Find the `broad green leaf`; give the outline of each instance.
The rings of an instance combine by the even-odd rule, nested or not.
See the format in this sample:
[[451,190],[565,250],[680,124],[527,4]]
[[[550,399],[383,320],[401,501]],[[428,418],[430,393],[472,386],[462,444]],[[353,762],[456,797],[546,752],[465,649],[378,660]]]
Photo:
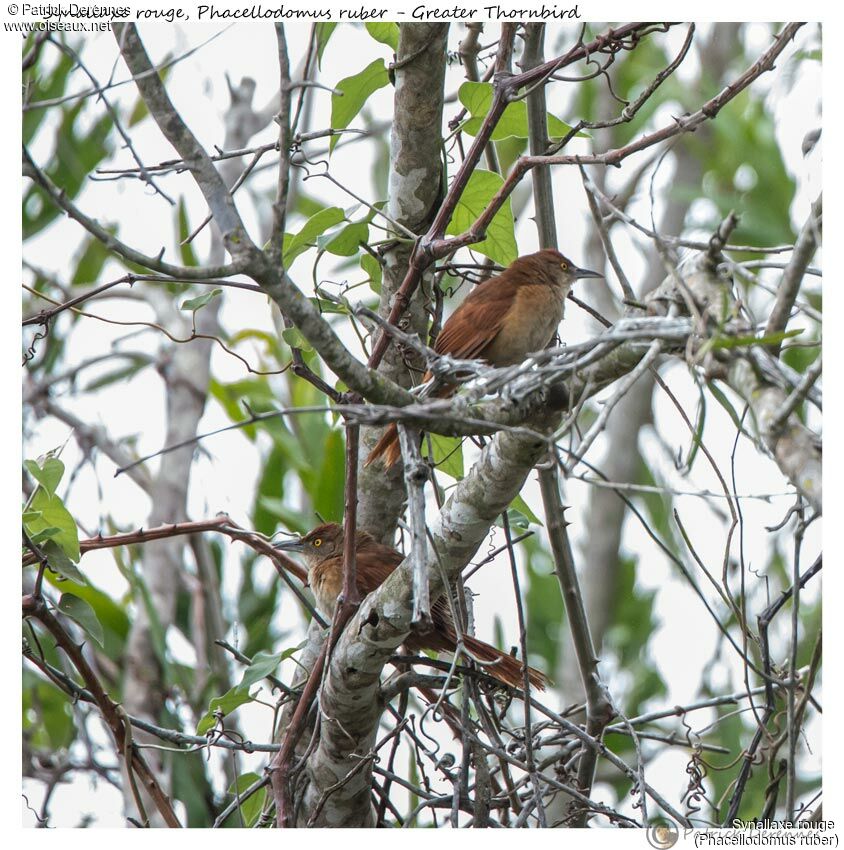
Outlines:
[[398,49],[399,31],[398,23],[392,22],[374,22],[372,23],[366,23],[365,26],[368,32],[373,39],[390,47],[395,53]]
[[104,643],[104,637],[103,628],[98,619],[94,610],[88,602],[71,593],[64,593],[58,602],[58,609],[64,614],[73,620],[102,647]]
[[368,276],[371,289],[380,295],[382,278],[382,267],[376,258],[367,252],[362,252],[360,259],[360,267]]
[[62,477],[65,468],[63,462],[55,457],[46,457],[40,465],[37,461],[29,460],[24,460],[24,466],[30,474],[47,492],[49,496],[53,496]]
[[462,449],[462,438],[438,435],[432,433],[430,436],[434,462],[438,470],[459,481],[464,477],[464,469]]
[[56,494],[50,495],[43,487],[39,487],[30,501],[30,509],[24,516],[24,523],[29,534],[33,535],[48,528],[55,528],[59,530],[50,538],[55,541],[70,559],[75,562],[79,560],[80,552],[77,527],[72,515],[68,512],[60,498]]
[[[87,584],[73,586],[72,594],[88,602],[93,609],[104,631],[106,652],[112,660],[117,661],[122,658],[130,627],[129,617],[125,609],[120,604],[97,588],[92,586],[88,577]],[[46,580],[61,593],[68,588],[53,573],[47,573]],[[116,555],[120,550],[114,550]]]
[[185,300],[181,306],[181,310],[188,310],[193,312],[197,311],[205,306],[222,293],[222,289],[216,288],[195,298]]
[[229,690],[226,694],[211,699],[208,710],[200,720],[197,726],[196,735],[204,735],[213,727],[216,721],[214,714],[218,709],[225,717],[235,711],[239,706],[251,701],[252,697],[246,688],[237,685]]
[[361,243],[367,241],[369,236],[369,228],[365,222],[352,222],[319,237],[317,241],[319,248],[337,256],[353,256],[357,254]]
[[[549,139],[560,139],[566,136],[572,130],[572,126],[557,117],[549,112],[547,115],[547,132]],[[584,131],[580,131],[574,135],[579,138],[590,138],[590,134]]]
[[[470,117],[462,124],[462,129],[470,135],[476,135],[493,102],[493,86],[489,83],[467,81],[463,83],[458,91],[458,98],[470,113]],[[490,138],[494,141],[500,141],[509,137],[527,138],[529,134],[528,115],[525,99],[508,104],[492,133]],[[563,138],[573,128],[548,112],[547,117],[547,128],[549,139]],[[578,136],[589,135],[579,131]]]
[[71,709],[71,704],[66,694],[51,683],[41,678],[31,670],[24,668],[22,672],[22,712],[23,728],[27,736],[28,743],[37,750],[45,749],[54,752],[64,749],[70,746],[74,739],[76,730]]
[[284,328],[281,335],[285,342],[292,348],[297,348],[303,351],[311,351],[312,348],[299,329],[295,327]]
[[[254,825],[262,810],[268,790],[265,785],[240,803],[239,811],[242,818],[244,827],[250,827]],[[262,779],[257,773],[249,772],[241,775],[229,786],[227,793],[233,796],[241,795]],[[237,809],[232,816],[237,823]]]
[[313,297],[308,298],[321,314],[331,314],[348,315],[349,311],[345,306],[326,299]]
[[86,585],[86,580],[82,574],[55,541],[51,539],[46,541],[42,547],[43,552],[47,557],[50,569],[64,578],[80,585]]
[[313,508],[318,514],[329,519],[339,519],[343,514],[343,473],[345,458],[345,443],[342,430],[337,427],[320,434],[321,443],[315,457],[315,479],[308,491],[311,495]]
[[[40,530],[36,533],[30,536],[31,543],[39,544],[44,541],[49,540],[56,534],[60,533],[61,529],[51,526]],[[41,516],[40,512],[33,514],[29,512],[26,515],[26,521],[33,516]]]
[[[458,235],[469,229],[476,221],[503,183],[501,176],[493,172],[477,168],[469,178],[467,185],[458,202],[447,228],[448,235]],[[511,205],[509,197],[494,216],[487,229],[486,239],[470,247],[503,266],[509,265],[518,256]]]
[[[476,135],[484,118],[488,113],[493,101],[493,85],[486,83],[466,81],[458,89],[458,99],[468,111],[470,115],[461,128],[470,135]],[[508,104],[491,135],[491,140],[496,141],[513,136],[526,138],[528,133],[527,110],[523,100]]]
[[316,24],[315,29],[317,48],[317,53],[318,63],[321,69],[321,62],[324,51],[332,34],[337,26],[337,22],[321,22]]
[[[531,523],[528,517],[520,511],[511,507],[507,509],[507,519],[512,532],[520,534],[528,530]],[[503,525],[503,521],[499,520],[495,523]]]
[[[359,73],[341,80],[336,84],[337,93],[332,95],[331,104],[331,127],[336,130],[345,129],[357,115],[371,94],[389,84],[389,76],[383,59],[377,59]],[[331,136],[328,151],[332,151],[340,136]]]
[[522,514],[528,521],[531,524],[542,526],[543,524],[522,497],[521,495],[517,495],[511,503],[510,508]]
[[306,645],[306,641],[275,654],[262,651],[257,653],[253,656],[252,661],[243,674],[240,684],[242,688],[247,688],[273,673],[280,663],[302,649]]
[[315,245],[318,237],[328,229],[344,221],[345,215],[342,209],[338,207],[328,207],[312,215],[296,235],[285,234],[283,248],[283,263],[288,267],[299,255]]

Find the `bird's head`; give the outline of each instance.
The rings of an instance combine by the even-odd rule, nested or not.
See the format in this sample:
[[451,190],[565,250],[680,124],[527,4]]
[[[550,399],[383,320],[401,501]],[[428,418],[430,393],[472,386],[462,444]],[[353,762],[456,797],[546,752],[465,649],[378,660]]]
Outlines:
[[526,277],[535,279],[539,278],[552,285],[559,286],[567,293],[578,279],[589,278],[603,278],[603,274],[579,267],[558,251],[553,249],[545,249],[535,253],[521,258],[512,265],[523,264]]
[[335,523],[328,523],[318,526],[304,536],[283,541],[273,544],[276,549],[301,553],[309,564],[317,563],[330,557],[342,554],[344,538],[343,527]]

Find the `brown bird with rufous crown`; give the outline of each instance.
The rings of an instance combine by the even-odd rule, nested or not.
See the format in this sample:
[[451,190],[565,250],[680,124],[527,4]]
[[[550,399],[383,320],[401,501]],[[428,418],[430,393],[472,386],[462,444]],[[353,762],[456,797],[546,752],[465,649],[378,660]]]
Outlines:
[[[342,525],[332,523],[319,526],[303,537],[274,544],[275,548],[302,553],[308,567],[308,582],[314,593],[318,608],[328,619],[333,618],[337,600],[343,586],[343,558],[344,538]],[[372,536],[363,531],[356,534],[356,576],[358,592],[364,597],[379,587],[405,558],[395,549],[377,542]],[[472,658],[480,662],[484,671],[508,686],[521,687],[523,683],[523,665],[518,659],[472,636],[464,635],[462,639],[463,645]],[[457,636],[447,600],[441,595],[431,607],[432,628],[423,632],[411,633],[404,643],[410,650],[427,649],[454,653],[457,646]],[[547,680],[546,675],[531,667],[527,667],[529,681],[533,686],[544,690]]]
[[[558,251],[546,249],[517,259],[498,276],[487,279],[474,288],[446,322],[436,340],[434,347],[436,353],[462,359],[482,359],[496,368],[520,363],[531,353],[543,349],[551,342],[564,314],[564,301],[577,279],[604,277],[599,273],[578,267]],[[400,456],[397,428],[394,422],[387,428],[365,461],[367,466],[381,457],[386,468],[393,466]],[[438,391],[439,397],[446,397],[456,391],[454,386],[445,386]],[[423,382],[433,377],[429,370],[423,378]]]

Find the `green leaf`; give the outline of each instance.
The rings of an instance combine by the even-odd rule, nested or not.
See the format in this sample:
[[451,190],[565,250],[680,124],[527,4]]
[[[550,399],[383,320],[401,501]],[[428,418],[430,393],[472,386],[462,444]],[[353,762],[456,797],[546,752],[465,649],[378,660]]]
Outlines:
[[40,465],[37,461],[29,460],[24,460],[24,466],[33,478],[47,491],[48,495],[52,497],[62,477],[65,468],[63,462],[55,457],[46,457]]
[[54,494],[50,495],[43,487],[39,487],[30,501],[30,509],[23,518],[28,534],[34,535],[48,528],[55,528],[59,530],[55,533],[50,535],[50,539],[54,540],[71,560],[75,562],[79,560],[80,552],[77,527],[72,515],[68,512],[60,498]]
[[[27,90],[28,99],[32,101],[49,100],[59,97],[65,93],[67,82],[71,74],[77,67],[71,53],[66,54],[62,52],[58,56],[54,65],[48,70],[43,67],[45,63],[39,62],[27,71],[24,80]],[[33,109],[22,112],[22,137],[24,144],[30,145],[38,128],[51,110],[45,109]]]
[[367,241],[369,236],[369,228],[365,222],[353,222],[323,235],[316,240],[319,248],[337,256],[353,256],[358,253],[360,244]]
[[211,699],[208,710],[200,720],[197,726],[196,735],[203,735],[213,727],[216,721],[214,714],[219,710],[225,717],[235,711],[239,706],[251,701],[252,697],[247,689],[237,685],[229,690],[226,694]]
[[344,305],[336,303],[332,301],[315,297],[312,297],[308,299],[321,314],[328,314],[349,315],[349,310]]
[[511,503],[510,508],[518,512],[525,517],[530,524],[539,525],[540,527],[544,525],[531,509],[522,497],[521,495],[517,495]]
[[317,451],[311,451],[315,474],[311,486],[306,490],[310,493],[314,511],[327,519],[340,518],[343,514],[343,473],[345,454],[345,443],[342,430],[336,427],[319,435],[320,442]]
[[295,327],[284,328],[281,335],[285,342],[292,348],[297,348],[303,351],[311,351],[312,348],[299,329]]
[[195,298],[189,299],[184,301],[181,306],[181,310],[188,310],[193,312],[197,311],[205,306],[222,293],[222,289],[216,288]]
[[747,431],[742,424],[741,419],[726,394],[716,385],[714,381],[710,381],[707,385],[710,392],[728,414],[735,425],[741,432],[747,435]]
[[375,22],[373,23],[366,23],[365,26],[368,32],[373,39],[390,47],[394,53],[398,50],[399,30],[398,24],[394,22]]
[[321,62],[324,51],[332,34],[337,26],[337,23],[327,22],[316,23],[315,31],[316,35],[318,63],[321,69]]
[[[71,278],[71,285],[90,284],[96,283],[106,261],[110,256],[110,250],[98,239],[92,237],[84,243],[83,250],[76,263],[76,267]],[[112,226],[107,228],[112,235],[116,234],[117,228]]]
[[73,594],[64,593],[59,600],[58,607],[60,611],[78,624],[88,634],[95,639],[100,646],[104,646],[104,637],[103,628],[98,619],[94,610],[88,602]]
[[55,541],[51,539],[46,541],[42,547],[42,550],[47,557],[50,569],[64,578],[80,585],[86,585],[86,580],[82,574]]
[[[60,532],[59,528],[52,526],[50,526],[39,531],[30,537],[31,542],[38,545],[44,541],[49,540],[56,534]],[[41,516],[40,512],[34,514],[29,512],[25,515],[26,521],[33,516]]]
[[[458,202],[447,229],[448,235],[459,235],[471,227],[503,184],[503,179],[496,173],[476,168],[469,178],[467,185]],[[518,257],[511,204],[509,197],[494,216],[487,229],[487,235],[484,240],[472,246],[472,248],[503,266],[507,266]]]
[[[572,130],[572,126],[568,124],[549,112],[547,114],[547,132],[549,139],[560,139],[566,136]],[[590,134],[584,131],[580,131],[575,134],[575,137],[582,138],[590,138]]]
[[95,378],[86,384],[84,388],[84,392],[90,392],[119,382],[124,383],[151,364],[143,358],[130,358],[130,364],[107,372]]
[[280,663],[302,649],[306,645],[307,641],[301,643],[276,654],[260,651],[254,655],[250,664],[245,670],[239,686],[247,689],[252,685],[273,673]]
[[[88,578],[88,584],[73,586],[72,593],[90,604],[103,628],[105,637],[105,651],[113,661],[121,661],[123,657],[130,626],[129,616],[126,611],[121,605],[106,594],[92,585]],[[67,588],[58,577],[51,573],[47,573],[46,580],[61,593]],[[120,550],[114,550],[116,555]]]
[[[463,83],[458,90],[458,98],[470,113],[470,117],[462,125],[463,131],[473,136],[477,134],[484,118],[488,113],[492,104],[494,92],[492,84],[468,81]],[[513,137],[528,138],[529,132],[527,105],[523,99],[508,104],[490,136],[491,140],[498,141]],[[548,112],[547,117],[547,127],[549,138],[553,139],[565,137],[573,128]],[[589,136],[580,131],[576,136]]]
[[[377,59],[359,73],[341,80],[336,84],[337,93],[332,95],[331,106],[331,128],[338,130],[345,129],[357,115],[371,94],[389,84],[389,76],[383,59]],[[340,136],[331,136],[328,151],[332,151]]]
[[382,267],[376,258],[367,252],[362,252],[360,259],[360,267],[368,276],[371,289],[380,295],[382,278]]
[[177,232],[178,236],[177,241],[182,264],[188,266],[195,266],[199,265],[198,259],[191,243],[185,243],[185,241],[191,233],[191,230],[187,215],[187,211],[184,197],[180,195],[177,211]]
[[[239,809],[243,822],[243,827],[250,827],[254,825],[261,813],[268,789],[264,786],[240,803]],[[238,796],[243,794],[251,787],[261,780],[260,776],[253,772],[248,772],[239,776],[229,787],[227,793],[233,796]]]
[[[458,98],[471,115],[464,123],[462,129],[470,135],[476,135],[493,102],[493,86],[489,83],[466,81],[458,89]],[[517,101],[507,106],[492,133],[490,138],[495,142],[512,136],[526,138],[528,134],[527,109],[524,101]]]
[[683,474],[691,470],[702,442],[702,437],[706,419],[707,408],[706,397],[702,384],[698,383],[699,401],[695,425],[692,435],[692,440],[687,458],[683,465]]
[[462,438],[438,435],[431,433],[430,437],[433,455],[433,460],[438,470],[459,481],[464,477],[464,469],[462,449]]
[[711,340],[711,348],[716,349],[730,349],[755,345],[764,345],[764,346],[776,344],[786,339],[802,334],[804,329],[793,329],[795,330],[777,332],[759,337],[753,335],[730,337],[716,337]]
[[345,215],[342,209],[338,207],[328,207],[312,215],[296,235],[285,234],[283,248],[283,263],[288,267],[298,256],[316,244],[316,239],[329,228],[345,220]]

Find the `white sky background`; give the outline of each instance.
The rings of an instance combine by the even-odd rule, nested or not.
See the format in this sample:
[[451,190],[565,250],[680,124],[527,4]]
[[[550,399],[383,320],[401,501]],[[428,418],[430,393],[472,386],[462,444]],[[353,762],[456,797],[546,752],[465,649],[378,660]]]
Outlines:
[[[263,107],[276,91],[275,38],[270,25],[240,24],[233,26],[194,24],[183,28],[141,24],[141,35],[154,62],[219,35],[172,70],[166,83],[173,102],[207,149],[223,142],[221,117],[228,105],[225,72],[236,82],[248,75],[257,81],[255,104]],[[706,613],[635,522],[627,522],[624,541],[627,551],[649,553],[640,563],[637,579],[642,588],[658,588],[656,614],[662,625],[650,648],[671,691],[660,704],[688,702],[696,696],[702,666],[711,656],[715,631]],[[208,439],[193,470],[189,514],[196,519],[225,510],[241,523],[247,520],[259,471],[259,457],[241,434],[233,432]],[[89,183],[77,203],[100,220],[121,222],[121,239],[148,253],[173,244],[174,216],[168,205],[135,181]],[[157,374],[149,368],[128,387],[111,388],[92,397],[67,400],[67,406],[87,421],[105,423],[112,435],[137,435],[140,454],[161,448],[163,437],[163,395]],[[818,126],[819,77],[810,63],[802,64],[800,81],[789,94],[776,87],[772,94],[778,137],[787,166],[799,184],[791,220],[799,228],[820,186],[820,169],[800,157],[800,144],[806,131]],[[113,480],[113,464],[99,460],[97,477],[87,466],[75,481],[69,507],[88,531],[96,531],[105,513],[128,525],[143,525],[149,512],[148,500],[126,476]],[[491,639],[493,614],[501,616],[507,638],[515,642],[517,630],[505,562],[489,564],[473,578],[478,636]],[[329,83],[355,72],[379,55],[389,62],[389,48],[371,42],[362,29],[337,28],[324,58],[321,79]],[[99,825],[123,825],[116,793],[100,782],[95,801],[86,782],[79,782],[54,797],[52,824],[75,825],[80,811],[96,811]],[[27,245],[27,258],[60,276],[72,268],[82,232],[75,223],[62,219]],[[555,169],[555,196],[575,198],[572,211],[558,219],[561,249],[583,263],[582,237],[591,220],[575,169]],[[752,568],[765,567],[771,542],[761,527],[779,522],[791,501],[789,497],[742,501],[746,524],[745,557]],[[724,526],[698,498],[679,498],[676,505],[705,562],[721,564]],[[783,493],[790,489],[774,464],[743,439],[736,456],[739,493]],[[245,327],[272,328],[264,298],[228,289],[220,321],[230,334]],[[335,151],[331,172],[364,198],[375,198],[367,161],[373,146],[362,144]],[[683,789],[686,753],[676,749],[649,766],[648,780],[674,800]],[[115,336],[114,327],[87,320],[84,333],[73,334],[66,356],[70,364],[103,350]],[[734,430],[725,413],[710,404],[706,443],[727,471]],[[174,156],[152,120],[132,130],[133,142],[148,164]],[[126,589],[108,552],[87,554],[84,567],[96,584],[116,594]],[[111,34],[89,39],[84,56],[92,72],[102,81],[110,75],[116,52]],[[655,411],[662,439],[674,447],[687,447],[690,438],[667,400],[658,394]],[[54,422],[39,428],[24,452],[30,458],[65,441],[69,429]],[[187,175],[161,182],[169,194],[185,193],[194,226],[205,213],[204,203]],[[698,393],[680,365],[665,373],[673,389],[693,412]],[[268,712],[247,706],[239,710],[244,730],[256,740],[265,740]],[[241,363],[215,349],[212,371],[221,382],[247,377]],[[649,460],[669,481],[675,478],[671,462],[654,434],[643,436]],[[312,179],[304,191],[344,208],[355,203],[325,181]],[[587,501],[586,485],[571,481],[566,496],[575,507],[572,531],[576,554],[582,522],[576,510]],[[93,311],[116,318],[137,319],[138,302],[99,301]],[[520,254],[537,249],[536,237],[528,206],[516,224]],[[720,489],[701,458],[689,480],[676,482],[682,489]],[[569,304],[563,337],[570,342],[591,334],[578,309]],[[288,26],[292,68],[296,69],[306,46],[308,26]],[[641,258],[624,238],[615,238],[629,276],[635,281]],[[329,126],[330,93],[317,93],[311,128]],[[393,90],[390,86],[374,94],[367,107],[383,118],[390,116]],[[216,402],[210,402],[199,431],[207,431],[230,423]],[[254,238],[258,238],[257,218],[250,198],[240,189],[238,205]],[[306,254],[292,268],[293,279],[308,291],[311,256]],[[229,549],[227,589],[237,588],[240,548]],[[804,550],[808,564],[820,545],[818,522],[807,537]],[[769,44],[768,30],[750,28],[747,37],[755,50]],[[538,489],[532,477],[523,495],[541,517]],[[557,85],[548,106],[565,121],[570,117],[557,97],[565,87]],[[276,174],[270,169],[250,184],[252,191],[271,188]],[[447,91],[456,91],[463,73],[457,64],[447,76]],[[114,91],[116,101],[129,104],[137,98],[132,86]],[[127,347],[155,350],[157,343],[149,333]],[[72,440],[63,456],[70,471],[80,457]],[[640,221],[649,222],[650,212],[646,199],[631,211]],[[42,161],[50,143],[42,133],[34,154]],[[599,468],[605,445],[599,440],[589,454]],[[284,628],[294,606],[281,605],[278,627]],[[199,258],[207,256],[207,231],[195,243]],[[548,56],[555,52],[558,36],[551,30],[545,42]],[[252,140],[256,144],[274,139],[274,125]],[[192,650],[188,645],[174,647],[181,660],[190,661]],[[113,162],[131,165],[128,153],[118,151]],[[320,265],[321,277],[330,277],[330,256]],[[679,28],[670,35],[675,51],[683,34]],[[459,109],[452,103],[445,109],[445,122]],[[78,73],[70,89],[88,85]],[[681,76],[693,73],[692,59],[681,70]],[[770,86],[770,78],[762,77],[756,90]],[[701,635],[699,643],[689,644],[689,633]],[[804,29],[798,37],[798,47],[810,34]],[[667,167],[656,186],[671,178]],[[17,197],[12,197],[11,212],[17,216]],[[456,47],[455,24],[448,45]],[[267,564],[266,582],[276,580]],[[728,689],[741,686],[737,676]],[[237,350],[249,358],[247,346]],[[352,269],[349,280],[361,277]]]

